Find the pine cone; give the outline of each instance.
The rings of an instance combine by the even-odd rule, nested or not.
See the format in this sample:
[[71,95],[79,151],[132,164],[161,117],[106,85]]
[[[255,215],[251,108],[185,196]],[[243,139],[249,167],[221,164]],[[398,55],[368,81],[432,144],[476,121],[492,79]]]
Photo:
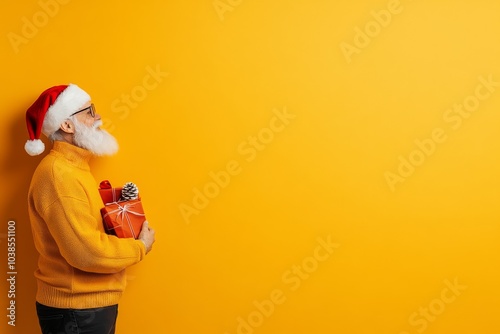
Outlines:
[[137,187],[134,183],[130,182],[127,182],[123,187],[122,189],[121,200],[134,200],[138,198],[138,194],[139,192]]

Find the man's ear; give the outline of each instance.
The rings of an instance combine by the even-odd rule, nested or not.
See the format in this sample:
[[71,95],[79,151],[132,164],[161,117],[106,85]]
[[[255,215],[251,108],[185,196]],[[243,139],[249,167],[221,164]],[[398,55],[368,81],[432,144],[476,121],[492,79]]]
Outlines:
[[61,122],[60,128],[62,131],[66,133],[71,134],[75,133],[75,128],[74,124],[71,120],[67,119],[62,123]]

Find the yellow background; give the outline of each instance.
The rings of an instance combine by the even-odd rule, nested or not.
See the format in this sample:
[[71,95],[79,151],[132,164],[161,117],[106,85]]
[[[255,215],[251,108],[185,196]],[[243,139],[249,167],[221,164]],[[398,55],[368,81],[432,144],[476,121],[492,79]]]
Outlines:
[[[34,304],[36,258],[24,202],[31,174],[41,157],[31,158],[22,149],[27,138],[24,112],[45,88],[74,82],[91,94],[97,109],[122,146],[117,156],[93,160],[92,166],[96,181],[108,179],[116,186],[132,180],[139,186],[148,219],[158,233],[154,250],[143,262],[129,269],[129,284],[120,306],[117,333],[233,334],[430,333],[499,333],[500,291],[499,287],[500,91],[498,84],[456,130],[443,117],[453,105],[471,102],[482,77],[500,83],[500,2],[491,0],[466,1],[394,0],[371,1],[283,0],[220,0],[218,13],[213,1],[66,1],[54,7],[55,1],[21,0],[4,5],[0,19],[2,69],[1,176],[1,269],[7,273],[6,223],[12,218],[17,224],[17,327],[7,326],[7,284],[3,278],[0,287],[1,333],[38,333]],[[418,157],[416,140],[424,141],[440,128],[446,136],[413,172],[391,190],[385,173],[397,173],[401,158]],[[233,160],[241,167],[222,189],[214,189],[206,207],[184,219],[179,208],[193,205],[196,190],[211,184],[210,172],[221,172]],[[321,238],[340,245],[326,258],[324,248],[319,262],[314,256]],[[255,302],[261,303],[282,293],[267,315],[259,315]],[[286,126],[274,119],[277,111],[291,115]],[[346,58],[341,46],[363,46]],[[258,140],[254,157],[241,151],[250,149],[253,136]],[[462,288],[456,295],[446,286],[455,282]],[[136,98],[128,107],[122,98],[133,93]],[[293,267],[310,270],[310,274],[292,274]],[[382,19],[390,6],[399,12]],[[27,22],[39,24],[35,31],[26,28]],[[21,44],[12,43],[14,34],[23,39]],[[149,71],[162,73],[154,82]],[[255,325],[240,328],[242,319]],[[368,39],[358,32],[370,28]]]

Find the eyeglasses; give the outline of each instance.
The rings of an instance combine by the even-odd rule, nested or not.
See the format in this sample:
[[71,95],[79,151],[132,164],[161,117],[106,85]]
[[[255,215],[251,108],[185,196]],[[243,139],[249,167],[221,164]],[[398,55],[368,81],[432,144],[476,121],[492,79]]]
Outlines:
[[70,115],[70,117],[81,112],[83,112],[87,110],[89,110],[89,115],[94,119],[96,114],[95,109],[93,102],[90,106],[76,112]]

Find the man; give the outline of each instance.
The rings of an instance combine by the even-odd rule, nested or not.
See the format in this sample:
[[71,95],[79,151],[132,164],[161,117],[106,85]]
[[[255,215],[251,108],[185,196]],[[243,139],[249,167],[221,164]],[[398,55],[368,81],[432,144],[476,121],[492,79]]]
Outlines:
[[100,211],[103,206],[95,180],[90,172],[89,161],[92,156],[113,155],[119,148],[114,137],[100,127],[102,122],[93,105],[88,94],[75,84],[52,87],[43,92],[27,111],[26,118],[30,138],[24,147],[31,156],[41,154],[45,149],[40,137],[41,132],[53,141],[53,147],[49,154],[41,161],[34,173],[28,193],[28,207],[35,246],[39,254],[38,267],[35,273],[37,281],[36,308],[42,333],[79,333],[114,334],[119,300],[126,285],[125,268],[140,262],[151,249],[155,239],[155,232],[145,223],[137,240],[130,238],[118,238],[105,233]]

